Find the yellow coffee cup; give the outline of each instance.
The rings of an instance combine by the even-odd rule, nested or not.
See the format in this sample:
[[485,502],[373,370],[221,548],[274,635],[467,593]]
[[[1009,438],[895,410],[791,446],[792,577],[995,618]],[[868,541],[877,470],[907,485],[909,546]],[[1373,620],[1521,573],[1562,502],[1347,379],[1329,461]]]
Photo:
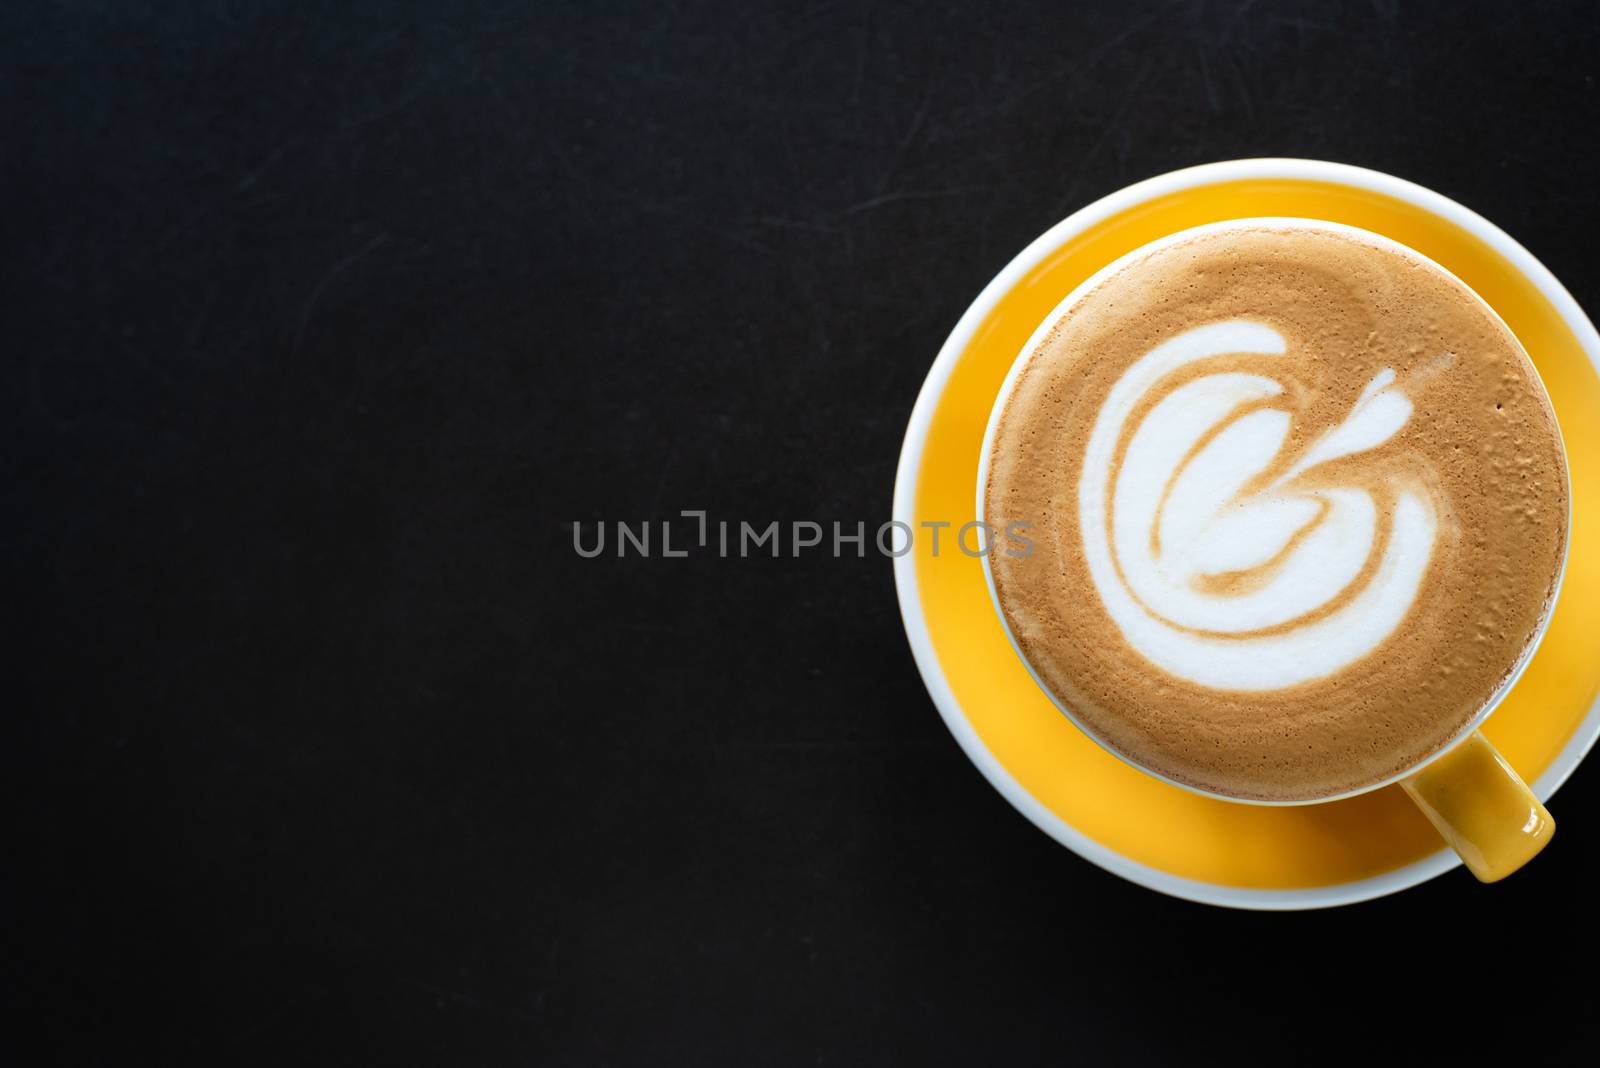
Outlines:
[[[1478,729],[1519,679],[1546,632],[1560,589],[1570,545],[1570,486],[1564,486],[1563,500],[1569,505],[1560,539],[1563,552],[1554,583],[1532,636],[1493,694],[1457,733],[1429,757],[1390,776],[1351,791],[1299,801],[1258,801],[1212,792],[1168,776],[1131,755],[1107,745],[1107,750],[1142,771],[1181,788],[1234,803],[1270,805],[1323,804],[1399,783],[1477,878],[1489,883],[1509,875],[1539,852],[1553,837],[1555,821],[1514,770]],[[1203,225],[1173,233],[1131,251],[1090,276],[1062,299],[1023,346],[999,391],[990,414],[978,466],[975,494],[977,519],[986,528],[1006,525],[985,514],[990,464],[1002,415],[1032,352],[1091,291],[1127,265],[1146,258],[1162,248],[1233,230],[1242,224],[1257,229],[1290,231],[1314,225],[1320,232],[1343,233],[1424,263],[1468,288],[1443,267],[1381,235],[1325,220],[1259,217]],[[1006,620],[992,567],[998,555],[992,552],[981,556],[985,577],[999,622],[1016,652],[1045,693],[1072,722],[1098,742],[1101,738],[1036,671]],[[1501,321],[1491,306],[1472,293],[1490,319]],[[1545,388],[1535,375],[1535,387]]]
[[[1600,732],[1600,672],[1592,636],[1600,631],[1600,561],[1585,555],[1583,530],[1600,522],[1600,486],[1583,473],[1600,467],[1600,427],[1580,417],[1600,406],[1600,337],[1559,283],[1528,253],[1482,218],[1432,192],[1377,172],[1313,161],[1268,159],[1209,165],[1158,177],[1106,197],[1061,223],[1020,254],[975,301],[939,355],[912,416],[897,477],[894,516],[912,525],[926,518],[957,519],[971,507],[986,418],[1022,342],[1069,290],[1120,255],[1180,230],[1215,221],[1270,215],[1336,221],[1390,237],[1450,269],[1499,313],[1533,356],[1565,427],[1573,478],[1568,587],[1538,662],[1514,693],[1509,682],[1456,742],[1389,790],[1378,785],[1331,803],[1263,807],[1196,795],[1112,758],[1067,723],[1015,654],[993,607],[982,567],[972,561],[915,554],[894,561],[903,616],[919,668],[947,724],[980,769],[1011,803],[1060,842],[1111,871],[1158,890],[1209,903],[1275,909],[1345,904],[1401,889],[1446,870],[1454,858],[1427,840],[1429,824],[1400,808],[1426,813],[1481,878],[1498,878],[1537,852],[1554,828],[1534,794],[1546,797],[1574,768]],[[1477,729],[1485,729],[1508,759],[1498,759]],[[1528,774],[1532,793],[1508,770],[1513,763]]]

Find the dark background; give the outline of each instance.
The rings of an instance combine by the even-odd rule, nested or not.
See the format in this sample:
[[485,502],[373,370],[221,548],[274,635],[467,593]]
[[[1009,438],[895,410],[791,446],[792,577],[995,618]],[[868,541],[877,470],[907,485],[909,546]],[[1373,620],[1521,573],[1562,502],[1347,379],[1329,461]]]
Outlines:
[[994,793],[945,732],[911,664],[885,560],[577,559],[573,521],[661,519],[693,507],[727,519],[885,520],[904,423],[933,354],[972,296],[1018,249],[1067,213],[1129,182],[1192,163],[1252,155],[1303,155],[1373,166],[1428,185],[1486,214],[1526,244],[1592,309],[1600,309],[1600,19],[1593,4],[1241,4],[251,3],[208,4],[10,3],[0,17],[0,173],[3,177],[5,553],[13,630],[6,709],[8,999],[57,1062],[70,1064],[906,1064],[1516,1055],[1530,1061],[1577,1060],[1595,1040],[1593,861],[1600,844],[1600,774],[1582,772],[1557,796],[1558,843],[1523,875],[1486,889],[1460,871],[1389,900],[1311,915],[1238,914],[1164,898],[1104,873],[1045,838]]

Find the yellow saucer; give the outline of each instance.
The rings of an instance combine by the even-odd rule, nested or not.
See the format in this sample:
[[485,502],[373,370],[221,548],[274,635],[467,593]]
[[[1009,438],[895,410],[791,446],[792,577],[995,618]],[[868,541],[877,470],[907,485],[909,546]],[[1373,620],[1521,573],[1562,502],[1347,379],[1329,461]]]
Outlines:
[[[1097,269],[1158,237],[1204,223],[1255,216],[1309,217],[1362,227],[1407,244],[1455,273],[1493,306],[1526,346],[1551,396],[1568,449],[1573,494],[1570,554],[1564,587],[1543,643],[1521,680],[1487,722],[1483,730],[1544,799],[1556,790],[1600,732],[1600,466],[1600,336],[1565,290],[1527,251],[1479,216],[1421,187],[1356,167],[1296,160],[1245,160],[1177,171],[1120,191],[1065,220],[1020,254],[967,311],[936,360],[913,413],[897,475],[893,518],[902,522],[949,521],[955,528],[974,517],[975,482],[984,428],[1004,377],[1029,336],[1062,298]],[[1287,909],[1350,903],[1414,885],[1460,863],[1397,786],[1322,805],[1268,808],[1209,799],[1158,781],[1111,756],[1069,722],[1037,686],[1007,640],[991,603],[980,560],[947,551],[935,557],[921,544],[894,563],[907,634],[930,693],[956,738],[997,789],[1042,829],[1092,861],[1151,888],[1212,904]]]

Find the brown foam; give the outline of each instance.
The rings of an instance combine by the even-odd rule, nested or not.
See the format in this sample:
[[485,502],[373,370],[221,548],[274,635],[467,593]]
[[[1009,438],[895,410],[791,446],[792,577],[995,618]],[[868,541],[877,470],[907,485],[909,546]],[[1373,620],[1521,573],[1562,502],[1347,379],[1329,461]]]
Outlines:
[[[1420,259],[1358,236],[1309,224],[1289,227],[1254,224],[1211,231],[1133,261],[1094,288],[1029,353],[998,421],[984,495],[989,522],[1031,521],[1036,550],[1027,558],[995,554],[990,563],[1005,619],[1036,674],[1102,743],[1165,776],[1221,794],[1257,800],[1306,800],[1335,795],[1382,781],[1422,761],[1454,738],[1484,706],[1523,657],[1550,604],[1567,538],[1567,473],[1553,414],[1526,353],[1504,325],[1458,282]],[[1294,423],[1275,468],[1344,416],[1375,372],[1392,367],[1415,407],[1403,430],[1355,464],[1337,460],[1300,478],[1340,485],[1386,473],[1425,482],[1441,514],[1431,564],[1407,617],[1378,649],[1331,676],[1267,693],[1209,689],[1161,670],[1125,641],[1102,605],[1083,559],[1077,490],[1085,443],[1106,393],[1124,370],[1156,345],[1196,325],[1240,317],[1270,325],[1288,340],[1288,356],[1272,358],[1272,375],[1285,383]],[[1234,354],[1206,362],[1204,371],[1260,366],[1261,357]],[[1261,578],[1248,572],[1226,576],[1211,592],[1243,591]],[[1392,502],[1374,485],[1381,507],[1379,553]]]

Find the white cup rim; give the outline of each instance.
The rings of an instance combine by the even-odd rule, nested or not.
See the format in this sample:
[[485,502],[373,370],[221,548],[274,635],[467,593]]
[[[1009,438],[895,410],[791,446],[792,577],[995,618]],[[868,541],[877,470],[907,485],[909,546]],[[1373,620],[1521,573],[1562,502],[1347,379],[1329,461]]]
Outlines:
[[[1521,678],[1547,632],[1562,587],[1570,554],[1571,493],[1569,472],[1567,488],[1568,510],[1563,552],[1552,591],[1533,636],[1485,705],[1433,754],[1379,781],[1336,794],[1297,800],[1269,800],[1239,797],[1209,790],[1165,775],[1110,746],[1042,680],[1019,644],[1003,612],[993,574],[993,553],[985,553],[981,561],[991,601],[1008,641],[1042,691],[1071,722],[1105,750],[1133,768],[1178,788],[1216,800],[1267,807],[1296,807],[1341,801],[1390,786],[1423,770],[1464,743],[1487,720]],[[1455,274],[1423,254],[1384,235],[1345,224],[1318,219],[1283,217],[1249,217],[1202,224],[1166,235],[1128,252],[1091,275],[1057,304],[1023,346],[1002,383],[988,421],[979,460],[976,488],[976,519],[985,521],[985,494],[990,456],[1002,412],[1029,355],[1084,296],[1126,265],[1157,250],[1211,232],[1239,228],[1314,229],[1347,234],[1415,258],[1460,284],[1494,320],[1512,332],[1492,306]],[[1557,424],[1557,438],[1565,458],[1565,447]],[[1539,387],[1549,394],[1534,368]]]
[[[1596,369],[1600,371],[1600,334],[1562,284],[1527,250],[1490,221],[1436,192],[1387,174],[1345,164],[1290,158],[1251,158],[1207,164],[1166,173],[1120,189],[1075,212],[1034,240],[991,280],[958,321],[934,361],[912,411],[897,468],[892,519],[914,524],[916,483],[933,415],[955,366],[988,312],[1021,278],[1072,237],[1106,219],[1152,199],[1188,189],[1242,180],[1282,179],[1324,182],[1378,193],[1426,211],[1473,235],[1508,261],[1548,299]],[[1148,888],[1197,902],[1238,908],[1289,910],[1335,906],[1368,900],[1414,886],[1460,864],[1459,857],[1445,848],[1412,863],[1371,878],[1317,887],[1277,890],[1243,888],[1181,877],[1129,858],[1093,840],[1056,815],[1023,788],[980,739],[947,681],[923,616],[914,556],[909,553],[892,561],[902,618],[918,669],[941,716],[969,758],[1010,803],[1052,838],[1099,866]],[[1579,764],[1600,735],[1600,702],[1598,698],[1562,749],[1530,787],[1546,801]]]

